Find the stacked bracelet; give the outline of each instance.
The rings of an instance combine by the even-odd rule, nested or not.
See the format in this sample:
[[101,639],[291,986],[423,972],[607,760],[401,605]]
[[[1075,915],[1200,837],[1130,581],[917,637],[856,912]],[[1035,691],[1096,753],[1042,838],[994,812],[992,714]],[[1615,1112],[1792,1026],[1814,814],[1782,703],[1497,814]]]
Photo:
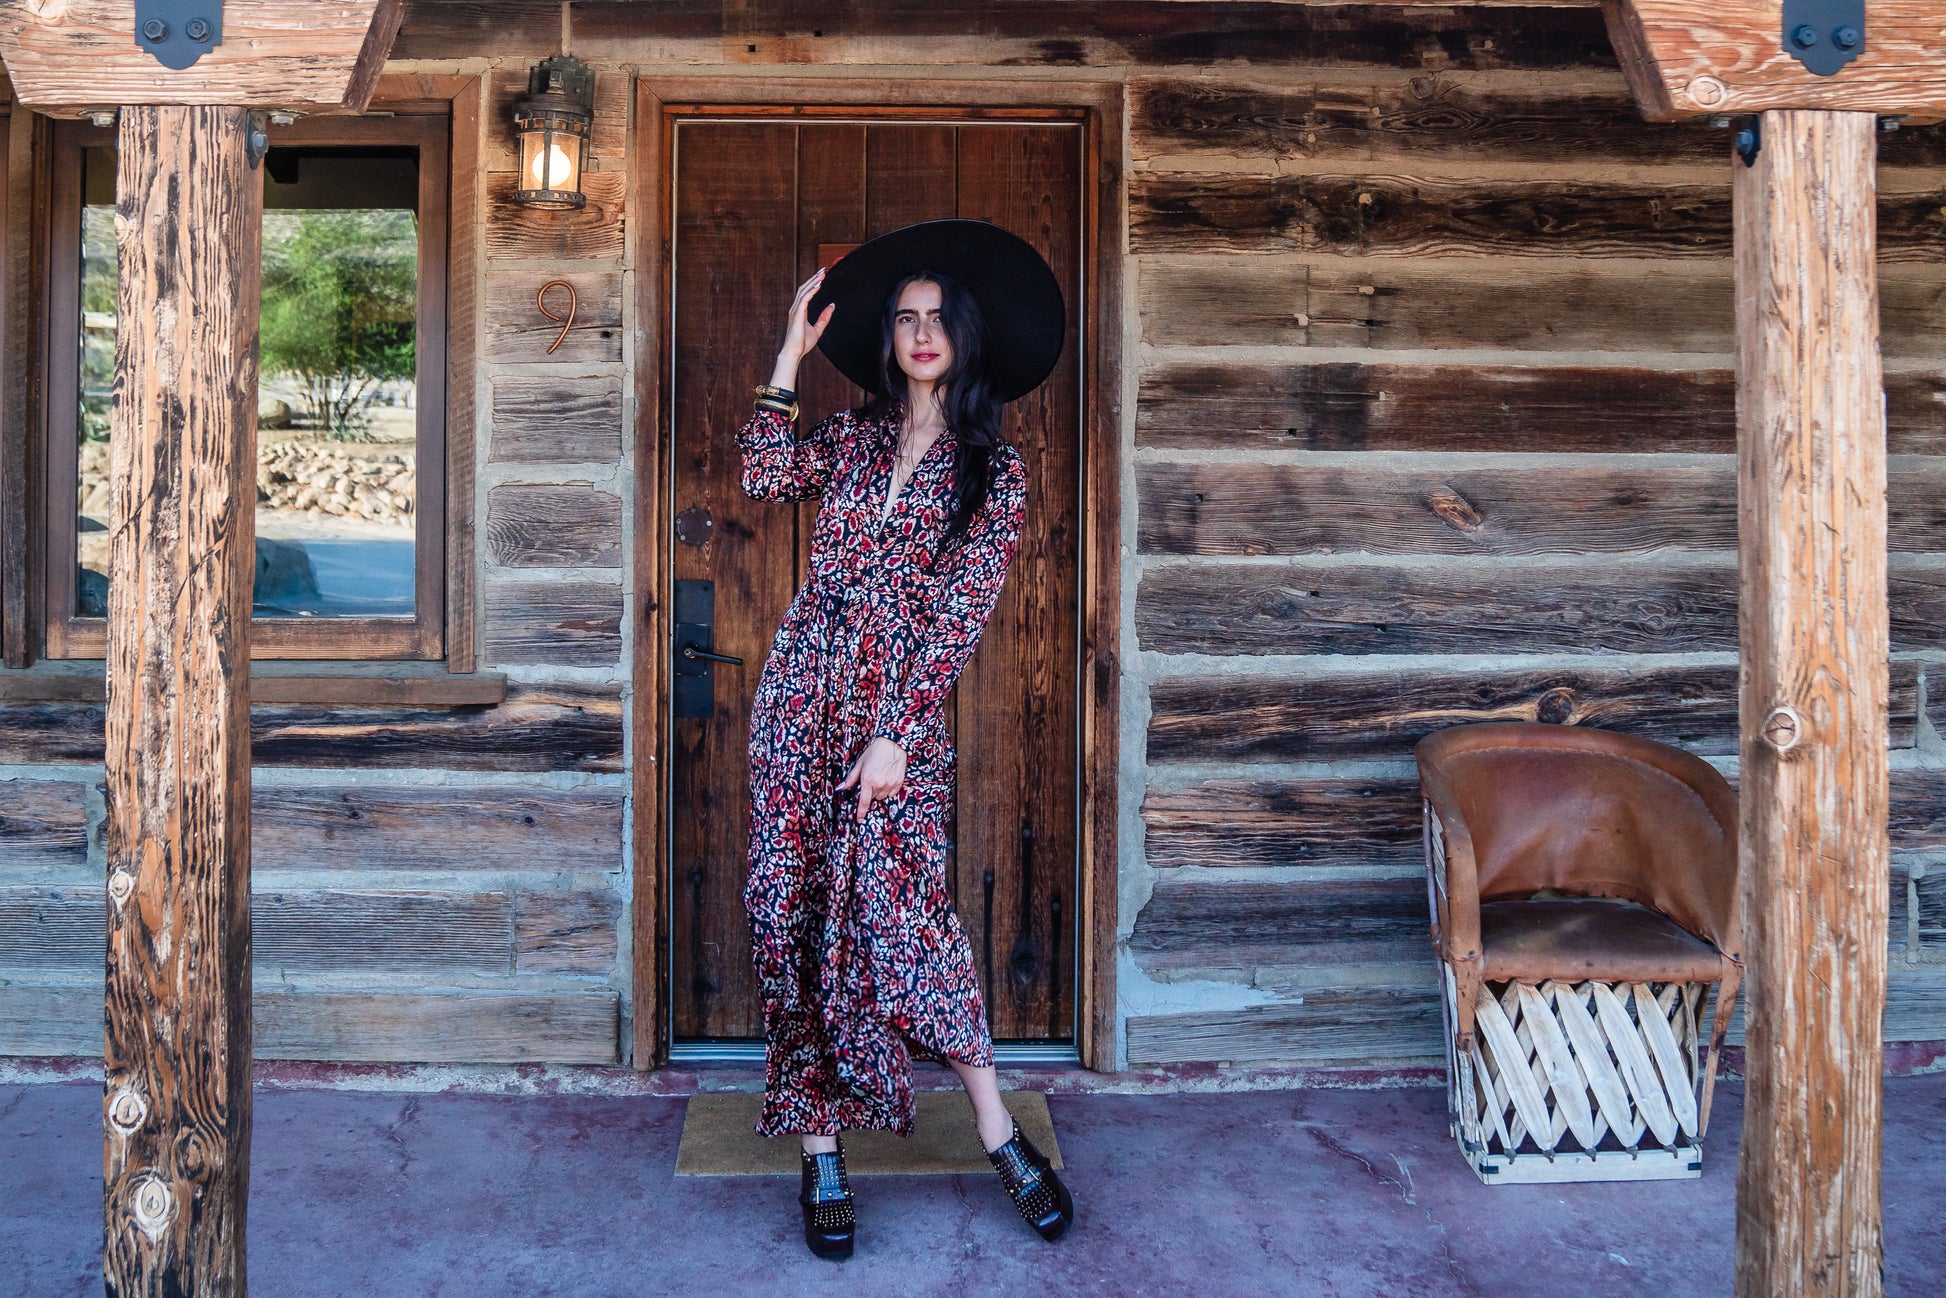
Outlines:
[[755,404],[756,408],[779,414],[788,420],[795,421],[799,413],[795,391],[767,384],[757,386]]

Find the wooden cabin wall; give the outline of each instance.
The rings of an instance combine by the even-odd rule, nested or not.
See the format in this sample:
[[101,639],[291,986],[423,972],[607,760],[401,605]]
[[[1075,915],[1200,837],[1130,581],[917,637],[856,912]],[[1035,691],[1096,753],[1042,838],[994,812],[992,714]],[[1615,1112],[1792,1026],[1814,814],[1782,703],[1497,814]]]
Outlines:
[[[1370,1066],[1438,1061],[1440,1038],[1425,913],[1411,744],[1442,724],[1515,717],[1620,727],[1683,744],[1735,770],[1735,575],[1728,135],[1708,128],[1645,126],[1633,110],[1595,10],[932,0],[575,5],[575,51],[601,73],[589,211],[569,217],[512,210],[507,105],[529,63],[558,47],[554,0],[411,0],[390,73],[400,78],[486,77],[475,130],[475,268],[453,285],[454,329],[473,331],[479,361],[452,401],[474,453],[453,501],[476,525],[477,666],[507,679],[504,701],[451,706],[283,702],[254,709],[259,1053],[321,1059],[605,1062],[620,1059],[629,980],[626,671],[645,575],[631,571],[637,346],[629,241],[633,76],[839,75],[937,87],[945,78],[1016,79],[1029,100],[1070,79],[1126,85],[1126,247],[1123,394],[1124,611],[1119,999],[1129,1066],[1216,1062]],[[1883,272],[1893,471],[1893,963],[1889,1037],[1946,1039],[1946,546],[1946,144],[1937,130],[1884,136]],[[1,682],[0,715],[0,1054],[91,1054],[100,1048],[100,708],[84,687],[18,683]],[[576,286],[580,324],[558,352],[533,295],[557,277]]]
[[[1139,511],[1134,630],[1148,693],[1145,877],[1129,880],[1127,1000],[1127,1062],[1438,1063],[1442,1052],[1411,746],[1437,727],[1514,718],[1615,727],[1685,746],[1734,771],[1737,733],[1735,494],[1729,138],[1720,128],[1643,125],[1611,60],[1564,55],[1552,66],[1225,68],[1137,74],[1129,80],[1131,244],[1141,340],[1134,460]],[[1890,1040],[1946,1037],[1946,888],[1937,865],[1946,827],[1940,725],[1946,706],[1946,133],[1911,129],[1882,136],[1881,266],[1891,446],[1893,845]]]
[[[409,665],[329,679],[290,663],[256,668],[258,694],[288,701],[253,707],[252,902],[256,1052],[260,1058],[414,1063],[619,1063],[623,1057],[627,806],[623,715],[625,470],[623,193],[628,79],[605,75],[588,212],[547,225],[508,205],[514,166],[505,112],[518,74],[481,69],[387,75],[380,96],[447,98],[456,93],[451,325],[458,365],[448,406],[450,506],[477,533],[454,586],[477,603],[476,642],[448,646],[455,664],[472,658],[477,675],[449,677]],[[47,663],[0,675],[0,1055],[98,1055],[102,1044],[103,882],[100,665]],[[537,288],[566,278],[580,295],[576,330],[552,357],[545,350],[558,331],[534,307]]]

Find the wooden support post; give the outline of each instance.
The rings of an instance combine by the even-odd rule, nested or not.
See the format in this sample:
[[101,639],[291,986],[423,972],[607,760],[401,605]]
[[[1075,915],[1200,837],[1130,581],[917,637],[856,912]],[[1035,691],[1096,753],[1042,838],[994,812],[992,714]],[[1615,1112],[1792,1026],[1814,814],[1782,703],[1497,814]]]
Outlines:
[[1875,261],[1875,116],[1865,112],[1780,110],[1763,113],[1761,150],[1752,166],[1734,162],[1741,586],[1741,832],[1749,962],[1746,1108],[1738,1186],[1737,1292],[1745,1297],[1881,1294],[1881,1073],[1887,949],[1888,645],[1884,412]]
[[244,1256],[250,1093],[248,665],[254,553],[256,365],[262,181],[246,154],[251,122],[243,107],[124,107],[119,135],[117,396],[110,439],[113,507],[107,653],[106,844],[109,895],[105,1062],[105,1284],[108,1295],[243,1295]]

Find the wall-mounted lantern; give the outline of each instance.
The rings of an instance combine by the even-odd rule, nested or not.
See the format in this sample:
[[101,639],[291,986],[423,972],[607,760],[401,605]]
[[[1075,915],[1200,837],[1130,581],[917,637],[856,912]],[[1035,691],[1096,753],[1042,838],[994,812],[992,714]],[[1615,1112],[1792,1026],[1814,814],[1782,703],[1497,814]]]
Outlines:
[[593,118],[594,74],[588,66],[565,54],[543,60],[531,70],[528,92],[515,100],[512,117],[519,140],[521,184],[512,200],[522,206],[554,210],[582,209],[586,200],[581,188],[586,146],[591,134]]

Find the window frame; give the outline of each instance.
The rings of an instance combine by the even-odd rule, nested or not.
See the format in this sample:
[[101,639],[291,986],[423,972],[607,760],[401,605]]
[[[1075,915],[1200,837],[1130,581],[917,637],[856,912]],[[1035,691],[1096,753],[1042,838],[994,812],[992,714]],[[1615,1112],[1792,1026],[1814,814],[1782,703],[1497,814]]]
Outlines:
[[[448,542],[449,286],[454,233],[450,227],[452,176],[451,115],[442,104],[440,111],[311,118],[271,129],[271,146],[409,146],[418,148],[419,257],[415,387],[414,614],[409,617],[252,618],[250,635],[252,659],[410,661],[447,658],[449,568],[457,558]],[[106,619],[79,615],[77,563],[80,347],[80,257],[83,149],[114,144],[114,131],[76,120],[53,123],[51,179],[42,289],[45,302],[40,419],[45,510],[42,533],[45,658],[94,659],[105,655]]]

